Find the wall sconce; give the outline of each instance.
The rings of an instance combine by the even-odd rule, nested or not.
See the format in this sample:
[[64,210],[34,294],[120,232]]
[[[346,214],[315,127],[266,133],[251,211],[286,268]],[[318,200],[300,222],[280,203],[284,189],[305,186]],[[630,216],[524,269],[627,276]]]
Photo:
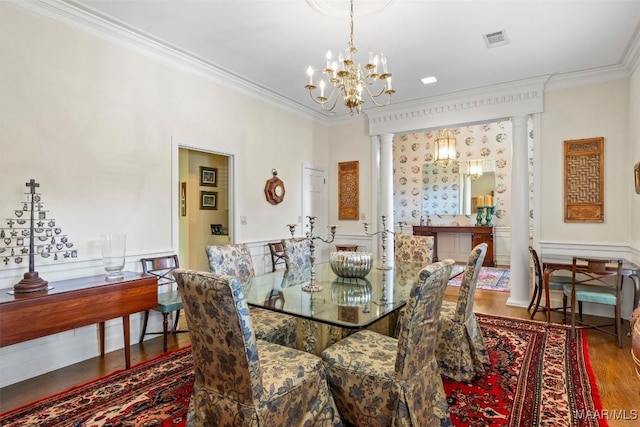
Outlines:
[[634,174],[635,190],[636,194],[640,194],[640,162],[637,162],[634,166]]
[[440,129],[436,135],[435,144],[435,150],[434,161],[436,164],[447,165],[452,161],[456,161],[456,138],[453,130],[447,129]]

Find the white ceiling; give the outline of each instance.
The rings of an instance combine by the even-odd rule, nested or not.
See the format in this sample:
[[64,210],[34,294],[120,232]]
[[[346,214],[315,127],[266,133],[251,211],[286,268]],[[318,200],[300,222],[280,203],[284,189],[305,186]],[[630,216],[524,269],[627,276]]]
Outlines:
[[[640,0],[599,0],[477,1],[355,0],[354,43],[359,49],[356,61],[366,63],[368,49],[387,56],[395,92],[393,104],[470,89],[545,75],[556,75],[619,65],[630,68],[638,49],[636,39],[640,30]],[[327,2],[348,13],[335,17],[320,13],[304,0],[77,0],[81,5],[166,43],[314,111],[320,109],[312,103],[304,86],[307,82],[306,70],[310,64],[317,70],[324,66],[326,50],[338,51],[346,48],[349,35],[348,0],[338,0]],[[509,44],[488,49],[482,35],[500,30],[506,31]],[[435,75],[439,82],[424,86],[419,78]],[[371,14],[368,6],[382,6],[380,11]],[[344,115],[345,109],[338,106],[336,112]]]

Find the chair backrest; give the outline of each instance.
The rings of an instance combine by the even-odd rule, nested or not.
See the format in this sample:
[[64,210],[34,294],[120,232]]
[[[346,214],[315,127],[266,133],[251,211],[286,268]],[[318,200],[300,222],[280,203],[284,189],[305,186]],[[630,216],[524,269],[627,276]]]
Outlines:
[[542,274],[542,269],[540,260],[536,250],[531,246],[528,247],[534,266],[534,276],[535,286],[537,286],[537,289],[544,289],[544,280]]
[[431,264],[433,259],[434,237],[430,236],[398,235],[395,238],[395,253],[394,257],[396,261],[403,262],[416,262],[425,265]]
[[207,272],[179,269],[174,272],[184,304],[184,310],[191,341],[195,378],[195,388],[208,390],[212,395],[222,393],[244,405],[253,406],[262,399],[264,393],[261,380],[262,374],[256,340],[248,307],[240,284],[236,278],[229,276],[218,276]]
[[310,248],[308,239],[299,239],[291,238],[289,239],[283,239],[282,241],[286,266],[287,269],[303,269],[311,267],[310,254]]
[[488,246],[486,243],[481,243],[474,247],[471,251],[463,274],[456,307],[455,320],[458,322],[463,323],[470,318],[473,312],[473,305],[478,276],[485,258]]
[[286,268],[286,264],[284,254],[284,248],[282,242],[274,242],[268,243],[269,248],[271,257],[272,265],[272,271],[276,271],[279,268]]
[[[624,277],[622,271],[623,259],[605,259],[582,257],[573,256],[572,265],[572,278],[574,283],[600,287],[611,288],[615,287],[616,293],[616,304],[620,303],[622,285]],[[612,287],[610,277],[615,276],[615,283]]]
[[175,281],[173,274],[174,270],[180,267],[179,264],[178,256],[174,254],[175,255],[170,255],[157,257],[143,258],[140,260],[142,267],[143,273],[153,275],[158,278],[158,285],[172,285]]
[[206,252],[208,259],[210,272],[219,275],[230,275],[242,279],[246,279],[255,276],[255,272],[250,251],[246,244],[229,244],[231,245],[206,246]]
[[438,321],[446,288],[451,272],[454,260],[449,259],[425,266],[419,275],[419,279],[412,288],[409,298],[405,306],[405,312],[401,319],[398,336],[398,351],[395,364],[395,374],[397,380],[409,380],[417,375],[420,370],[430,363],[435,363],[435,348],[437,339]]

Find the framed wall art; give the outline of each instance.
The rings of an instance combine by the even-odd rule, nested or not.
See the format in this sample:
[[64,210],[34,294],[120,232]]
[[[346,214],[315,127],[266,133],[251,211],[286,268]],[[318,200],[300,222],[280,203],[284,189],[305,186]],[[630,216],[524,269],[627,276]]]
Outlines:
[[217,168],[213,168],[201,166],[200,169],[200,186],[217,186]]
[[217,210],[217,198],[218,192],[200,191],[200,209],[207,210]]
[[359,220],[359,161],[350,161],[348,162],[342,162],[338,164],[338,207],[339,209],[338,216],[340,220]]
[[564,141],[564,222],[604,222],[604,137],[595,137],[586,139],[568,140]]

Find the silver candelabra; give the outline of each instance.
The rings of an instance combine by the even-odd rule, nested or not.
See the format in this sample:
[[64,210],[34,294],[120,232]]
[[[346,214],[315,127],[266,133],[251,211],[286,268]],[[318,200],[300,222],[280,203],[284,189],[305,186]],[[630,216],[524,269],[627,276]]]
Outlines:
[[337,226],[333,225],[328,226],[330,233],[330,235],[326,240],[319,236],[313,236],[316,217],[314,216],[306,216],[309,222],[307,226],[308,230],[305,234],[305,237],[299,238],[294,237],[296,226],[296,224],[288,224],[289,230],[293,239],[297,241],[301,241],[305,240],[309,241],[310,259],[310,283],[302,288],[303,291],[310,292],[318,292],[323,290],[323,286],[317,284],[315,276],[315,240],[319,240],[325,243],[333,243]]
[[[382,257],[382,265],[378,266],[377,269],[388,270],[393,268],[387,264],[386,257],[386,240],[388,234],[395,235],[395,231],[387,230],[386,223],[386,216],[381,216],[382,222],[382,230],[376,232],[370,233],[368,231],[369,223],[363,223],[365,231],[365,234],[370,236],[381,235]],[[398,223],[401,233],[404,224],[402,221]]]

